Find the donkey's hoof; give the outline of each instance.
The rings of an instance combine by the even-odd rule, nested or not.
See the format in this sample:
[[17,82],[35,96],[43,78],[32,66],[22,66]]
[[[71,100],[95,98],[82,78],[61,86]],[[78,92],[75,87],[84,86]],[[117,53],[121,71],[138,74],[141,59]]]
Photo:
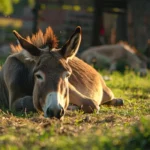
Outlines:
[[124,104],[123,100],[121,99],[113,99],[112,102],[113,100],[113,105],[116,106],[123,106]]

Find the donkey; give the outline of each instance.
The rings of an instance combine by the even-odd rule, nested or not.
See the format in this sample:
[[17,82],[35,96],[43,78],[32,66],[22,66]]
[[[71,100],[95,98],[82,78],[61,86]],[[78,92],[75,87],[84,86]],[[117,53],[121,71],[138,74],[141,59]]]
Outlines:
[[79,57],[89,64],[93,64],[98,68],[100,69],[106,67],[104,68],[109,68],[109,71],[112,72],[116,70],[117,70],[117,65],[122,62],[123,64],[123,62],[130,68],[136,71],[136,72],[140,72],[141,77],[142,76],[145,76],[147,73],[147,58],[139,52],[134,48],[131,47],[127,44],[123,42],[120,42],[120,43],[112,45],[107,45],[91,47],[81,53]]
[[15,111],[36,111],[44,113],[44,117],[55,117],[59,119],[63,118],[64,115],[69,105],[72,104],[78,107],[78,109],[82,109],[86,113],[91,113],[96,110],[99,111],[99,105],[104,104],[118,106],[123,105],[123,100],[115,98],[113,93],[106,85],[100,74],[93,68],[75,56],[78,51],[81,41],[81,27],[78,26],[72,35],[69,39],[61,48],[57,48],[58,42],[57,38],[50,27],[47,28],[44,35],[41,30],[36,34],[31,37],[23,38],[17,31],[13,31],[16,37],[19,42],[16,46],[11,44],[12,51],[15,52],[9,56],[4,64],[0,73],[0,90],[1,94],[0,101],[0,105]]
[[148,39],[146,47],[144,51],[143,52],[144,55],[147,59],[147,65],[149,70],[150,68],[150,39]]

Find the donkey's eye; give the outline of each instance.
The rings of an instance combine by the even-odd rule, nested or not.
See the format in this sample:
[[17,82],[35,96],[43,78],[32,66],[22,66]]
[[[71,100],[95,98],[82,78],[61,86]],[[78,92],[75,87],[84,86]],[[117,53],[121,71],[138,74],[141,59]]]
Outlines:
[[35,77],[41,80],[44,78],[39,74],[34,75],[37,76]]
[[39,80],[44,80],[44,76],[45,77],[43,72],[39,71],[36,73],[35,74],[35,78]]

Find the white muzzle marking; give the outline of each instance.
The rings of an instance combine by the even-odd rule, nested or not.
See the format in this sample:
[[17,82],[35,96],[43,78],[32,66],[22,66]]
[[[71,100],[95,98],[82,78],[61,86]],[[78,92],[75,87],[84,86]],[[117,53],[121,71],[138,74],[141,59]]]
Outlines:
[[52,92],[47,95],[45,104],[42,108],[44,112],[44,116],[47,117],[48,117],[47,114],[47,109],[50,108],[54,110],[56,109],[56,110],[64,108],[64,104],[62,95],[58,92]]

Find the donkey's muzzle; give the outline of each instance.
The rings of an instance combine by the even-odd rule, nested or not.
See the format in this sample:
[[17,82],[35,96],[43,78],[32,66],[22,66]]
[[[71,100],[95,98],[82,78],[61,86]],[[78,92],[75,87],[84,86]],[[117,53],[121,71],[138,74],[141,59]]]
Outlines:
[[56,118],[61,119],[62,116],[64,116],[64,109],[63,108],[59,109],[53,109],[55,108],[51,109],[53,108],[48,108],[46,112],[47,116],[47,117],[51,118],[55,117]]

